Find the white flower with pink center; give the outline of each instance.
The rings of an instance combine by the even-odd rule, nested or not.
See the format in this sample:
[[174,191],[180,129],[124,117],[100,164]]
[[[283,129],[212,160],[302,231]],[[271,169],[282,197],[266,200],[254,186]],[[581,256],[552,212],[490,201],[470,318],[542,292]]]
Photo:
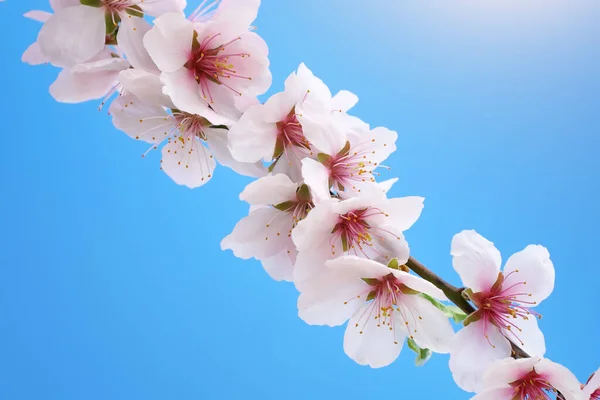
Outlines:
[[297,71],[293,73],[285,80],[285,90],[272,96],[263,104],[259,104],[248,108],[237,123],[232,126],[229,138],[229,146],[235,159],[246,162],[256,162],[262,159],[266,162],[272,162],[271,170],[289,175],[295,181],[302,180],[300,171],[302,158],[313,156],[314,152],[311,144],[304,135],[303,128],[298,119],[298,114],[296,110],[303,102],[308,101],[314,97],[319,98],[323,92],[329,92],[327,86],[308,69],[304,64],[300,64]]
[[600,400],[600,369],[598,369],[590,378],[587,383],[583,389],[584,400]]
[[465,321],[465,327],[457,333],[450,359],[450,367],[457,385],[468,391],[480,391],[483,371],[491,362],[511,355],[511,346],[509,339],[532,356],[542,356],[545,352],[545,344],[544,337],[537,323],[539,315],[532,309],[550,295],[554,287],[555,271],[546,248],[538,245],[531,245],[519,252],[514,254],[507,260],[504,270],[500,273],[501,255],[491,242],[472,230],[466,230],[453,237],[451,248],[454,268],[461,277],[463,284],[468,288],[466,292],[477,307],[477,311],[470,315]]
[[538,357],[515,359],[509,357],[504,359],[497,360],[488,367],[483,378],[483,387],[471,400],[555,400],[559,391],[565,400],[583,400],[584,398],[579,382],[572,372],[563,366],[546,359]]
[[274,280],[281,280],[292,281],[294,264],[296,259],[297,251],[291,237],[294,227],[308,215],[310,210],[314,207],[313,199],[307,185],[294,183],[285,174],[276,174],[261,178],[249,184],[240,195],[240,199],[249,203],[252,207],[249,215],[238,222],[230,234],[222,240],[221,245],[222,250],[231,249],[236,256],[245,259],[254,258],[261,261],[264,268]]
[[[391,268],[383,264],[354,256],[345,256],[327,262],[323,272],[318,279],[313,281],[302,290],[298,300],[299,316],[309,324],[336,326],[348,321],[344,339],[344,349],[347,355],[358,363],[376,368],[388,365],[398,357],[406,338],[412,339],[421,347],[440,353],[448,353],[454,332],[447,316],[419,294],[424,293],[439,300],[446,300],[444,294],[432,284],[403,270]],[[389,266],[401,268],[394,259]]]
[[205,118],[197,115],[187,113],[177,109],[169,110],[162,107],[144,102],[130,94],[118,97],[111,105],[110,111],[115,126],[137,140],[141,140],[153,144],[149,151],[157,148],[163,144],[162,151],[161,169],[177,183],[192,188],[203,186],[212,176],[216,165],[215,156],[221,164],[230,168],[243,175],[256,176],[262,176],[267,171],[260,165],[239,163],[232,158],[227,146],[227,129],[215,128],[213,124]]
[[357,255],[365,258],[389,261],[396,257],[402,265],[409,259],[409,247],[402,232],[410,228],[421,214],[424,199],[420,197],[408,197],[387,199],[382,192],[340,201],[333,199],[320,201],[304,220],[293,230],[292,237],[299,253],[294,270],[294,283],[300,291],[313,279],[317,279],[324,270],[325,261],[345,255]]
[[237,14],[234,9],[229,12],[216,12],[208,22],[192,22],[179,13],[168,13],[154,20],[155,26],[144,36],[144,44],[153,60],[162,72],[161,77],[165,94],[169,95],[178,109],[191,113],[205,116],[215,123],[229,125],[238,119],[241,111],[247,107],[248,102],[266,91],[271,83],[267,46],[260,36],[249,30],[249,19],[255,17],[260,1],[250,1],[247,6],[239,9]]
[[156,16],[169,12],[182,12],[186,4],[185,0],[83,0],[79,1],[71,0],[65,0],[59,9],[55,9],[55,14],[48,19],[43,26],[38,36],[38,41],[42,54],[52,63],[61,67],[70,67],[88,60],[97,55],[107,45],[121,44],[127,42],[127,37],[137,30],[139,25],[147,25],[143,19],[145,14]]

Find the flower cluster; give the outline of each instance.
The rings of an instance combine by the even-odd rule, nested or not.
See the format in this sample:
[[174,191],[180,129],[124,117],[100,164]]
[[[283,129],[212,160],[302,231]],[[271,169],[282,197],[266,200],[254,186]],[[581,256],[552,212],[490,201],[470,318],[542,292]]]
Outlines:
[[[25,15],[43,24],[36,41],[23,53],[23,61],[33,65],[49,63],[62,69],[49,91],[57,101],[71,103],[101,99],[100,108],[110,101],[109,111],[115,127],[133,138],[149,143],[149,151],[162,148],[161,168],[175,183],[194,188],[209,182],[218,163],[242,174],[258,178],[244,189],[239,198],[251,205],[249,215],[241,219],[220,245],[242,259],[258,259],[272,279],[293,282],[298,292],[298,314],[307,324],[335,326],[346,324],[343,346],[347,355],[358,363],[376,368],[389,365],[397,358],[405,342],[422,357],[423,353],[450,353],[449,367],[458,386],[476,394],[475,399],[543,399],[560,394],[565,400],[600,399],[600,374],[595,374],[584,387],[567,369],[544,358],[545,345],[535,309],[553,291],[555,272],[547,249],[534,244],[509,257],[501,272],[501,255],[491,242],[472,230],[456,234],[451,243],[452,262],[465,287],[462,294],[476,310],[468,315],[447,304],[449,294],[437,283],[410,272],[410,249],[404,234],[418,219],[423,209],[423,197],[390,198],[387,193],[397,179],[379,180],[382,164],[396,149],[397,133],[384,127],[374,127],[349,113],[359,98],[345,89],[335,94],[302,63],[285,81],[284,90],[262,102],[258,99],[271,85],[267,44],[252,28],[261,0],[223,0],[202,4],[186,17],[184,0],[49,0],[54,13],[33,10]],[[515,348],[530,358],[513,359]],[[451,318],[465,326],[456,333]],[[152,26],[145,17],[154,17]]]

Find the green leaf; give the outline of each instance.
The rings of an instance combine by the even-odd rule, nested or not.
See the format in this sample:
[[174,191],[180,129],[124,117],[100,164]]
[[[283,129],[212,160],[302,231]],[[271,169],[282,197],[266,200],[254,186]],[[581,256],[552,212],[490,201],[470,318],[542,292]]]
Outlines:
[[143,18],[144,16],[143,10],[137,5],[131,5],[126,8],[126,13],[132,16]]
[[407,343],[408,347],[414,352],[415,352],[417,356],[415,360],[415,365],[419,367],[424,365],[431,357],[432,353],[429,349],[424,348],[420,348],[413,339],[408,338]]
[[428,295],[424,293],[422,293],[419,295],[427,300],[433,305],[444,313],[448,318],[452,318],[455,323],[459,323],[463,321],[467,318],[467,314],[465,313],[457,307],[452,305],[447,305],[443,304],[437,300]]
[[104,6],[102,0],[80,0],[80,4],[83,5],[99,8]]
[[309,202],[312,200],[310,191],[309,187],[305,184],[303,184],[297,189],[296,196],[299,202]]
[[321,164],[326,165],[331,162],[332,157],[324,153],[319,153],[318,152],[317,157],[318,160]]
[[379,284],[380,283],[379,279],[373,278],[361,278],[364,282],[372,286],[375,286]]
[[281,211],[286,211],[293,207],[294,205],[295,204],[291,201],[285,201],[287,202],[280,203],[276,205],[273,207]]
[[366,300],[366,301],[370,301],[376,298],[377,294],[376,291],[372,291],[370,292],[369,292],[367,297]]

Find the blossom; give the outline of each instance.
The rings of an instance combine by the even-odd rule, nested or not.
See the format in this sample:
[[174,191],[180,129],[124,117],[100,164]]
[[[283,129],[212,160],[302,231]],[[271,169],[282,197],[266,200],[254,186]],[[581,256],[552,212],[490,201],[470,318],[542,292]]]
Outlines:
[[497,360],[490,365],[484,376],[484,388],[471,400],[511,400],[518,399],[553,400],[557,398],[557,390],[561,393],[565,400],[580,400],[584,399],[577,379],[568,369],[561,365],[540,357],[518,359],[508,358]]
[[457,333],[450,359],[450,367],[457,385],[468,391],[478,391],[481,387],[481,380],[484,369],[494,360],[511,356],[511,345],[508,338],[532,356],[542,356],[545,352],[544,337],[537,324],[538,313],[531,309],[549,296],[553,289],[555,274],[547,249],[538,245],[531,245],[519,252],[514,254],[507,260],[504,270],[500,273],[501,255],[491,242],[472,230],[466,230],[453,237],[451,248],[454,269],[458,272],[464,285],[469,288],[466,292],[478,309],[465,320],[465,327]]
[[[402,348],[405,338],[413,339],[420,347],[441,353],[447,353],[450,349],[450,344],[454,331],[447,317],[427,300],[418,294],[423,293],[440,300],[446,300],[444,294],[432,284],[403,270],[395,269],[374,261],[354,256],[346,256],[327,261],[325,270],[318,279],[313,281],[302,290],[298,300],[299,316],[309,324],[336,326],[348,321],[344,339],[344,349],[347,355],[358,363],[376,368],[388,365],[397,358]],[[392,260],[390,266],[398,266],[397,260]]]
[[263,177],[249,184],[240,195],[240,199],[249,203],[252,207],[250,214],[237,223],[231,234],[222,240],[221,245],[222,250],[231,249],[237,257],[245,259],[254,258],[262,261],[263,266],[273,279],[280,280],[293,281],[292,271],[297,252],[291,237],[292,231],[299,221],[303,220],[314,206],[313,199],[307,185],[294,183],[285,174],[276,174]]
[[60,5],[55,12],[45,23],[39,33],[38,40],[42,53],[54,64],[61,67],[70,67],[88,60],[100,53],[106,44],[115,44],[123,35],[118,33],[123,30],[126,34],[136,28],[136,24],[140,24],[145,14],[157,16],[167,12],[181,12],[186,4],[185,0],[157,0],[153,1],[135,0],[74,0],[61,0],[53,2]]
[[256,0],[249,0],[246,5],[235,12],[216,13],[208,22],[197,22],[189,20],[179,13],[167,13],[156,19],[154,27],[144,36],[144,44],[150,55],[160,70],[165,94],[169,95],[177,108],[183,111],[204,116],[214,123],[230,125],[239,118],[240,111],[248,101],[244,97],[254,98],[268,89],[271,83],[267,45],[256,33],[249,31],[249,19],[254,18],[260,2]]
[[[43,64],[49,62],[48,58],[42,53],[39,44],[36,39],[36,41],[30,45],[22,55],[22,61],[31,65],[38,65]],[[38,22],[45,23],[53,14],[45,11],[37,10],[31,10],[23,15],[28,18]]]
[[600,369],[598,369],[590,378],[586,384],[583,389],[584,400],[600,400]]
[[388,199],[382,192],[344,200],[330,199],[319,202],[292,232],[292,238],[299,252],[294,270],[294,283],[300,292],[310,279],[318,279],[319,274],[323,272],[325,261],[344,255],[356,255],[368,258],[388,261],[395,257],[402,265],[409,259],[409,248],[402,232],[410,228],[420,215],[424,199],[420,197],[408,197]]
[[137,140],[141,140],[153,144],[151,149],[155,149],[163,143],[162,152],[161,168],[177,183],[192,188],[198,187],[206,183],[211,178],[216,165],[215,157],[223,165],[231,168],[241,174],[253,176],[260,176],[264,174],[264,167],[257,165],[240,163],[232,158],[227,147],[227,130],[215,127],[212,122],[201,116],[187,113],[177,109],[167,109],[161,106],[147,103],[130,94],[118,97],[111,105],[110,112],[115,126]]

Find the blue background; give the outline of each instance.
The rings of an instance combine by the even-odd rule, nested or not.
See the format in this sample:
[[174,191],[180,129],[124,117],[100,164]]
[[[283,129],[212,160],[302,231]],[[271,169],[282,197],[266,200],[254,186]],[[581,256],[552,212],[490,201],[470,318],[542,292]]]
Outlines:
[[[70,106],[54,102],[46,90],[58,71],[50,67],[31,67],[20,63],[21,54],[35,38],[40,24],[20,17],[26,10],[50,8],[43,0],[8,0],[0,4],[3,140],[0,174],[0,393],[1,399],[281,399],[445,398],[464,399],[471,397],[454,386],[444,355],[435,356],[424,368],[413,367],[413,354],[406,349],[394,365],[377,370],[355,365],[342,350],[343,328],[308,327],[297,317],[294,285],[271,281],[256,261],[242,261],[219,249],[220,241],[248,210],[236,197],[249,180],[220,167],[209,185],[193,191],[173,184],[158,168],[158,154],[141,160],[146,147],[113,128],[105,111],[97,112],[98,102]],[[550,359],[566,364],[584,381],[599,365],[598,326],[598,225],[600,125],[600,3],[594,0],[529,0],[441,1],[264,0],[256,25],[270,47],[274,84],[270,93],[281,90],[285,77],[303,61],[335,91],[345,88],[362,98],[354,113],[373,125],[384,125],[399,132],[398,150],[387,163],[400,178],[391,195],[425,195],[424,215],[407,234],[414,256],[457,285],[449,253],[451,235],[472,227],[496,243],[505,258],[533,242],[547,246],[558,272],[554,294],[540,306]]]

